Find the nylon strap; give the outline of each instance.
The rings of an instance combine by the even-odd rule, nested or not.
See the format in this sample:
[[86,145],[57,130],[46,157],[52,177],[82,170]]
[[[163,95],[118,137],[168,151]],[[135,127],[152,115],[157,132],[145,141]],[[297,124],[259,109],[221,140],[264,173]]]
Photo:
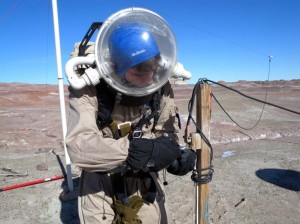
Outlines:
[[131,122],[126,122],[119,124],[115,121],[113,120],[109,125],[109,127],[112,132],[114,139],[118,139],[127,135],[131,130]]

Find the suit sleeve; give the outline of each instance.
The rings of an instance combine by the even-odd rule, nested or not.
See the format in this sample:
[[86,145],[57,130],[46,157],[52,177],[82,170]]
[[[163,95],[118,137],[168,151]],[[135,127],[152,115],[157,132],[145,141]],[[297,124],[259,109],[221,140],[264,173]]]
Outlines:
[[93,86],[87,86],[80,90],[76,90],[69,86],[69,104],[68,129],[66,137],[66,146],[72,163],[84,170],[92,172],[106,172],[122,165],[127,157],[128,154],[129,142],[126,137],[117,140],[110,138],[104,138],[102,132],[98,128],[96,122],[98,107],[96,88]]

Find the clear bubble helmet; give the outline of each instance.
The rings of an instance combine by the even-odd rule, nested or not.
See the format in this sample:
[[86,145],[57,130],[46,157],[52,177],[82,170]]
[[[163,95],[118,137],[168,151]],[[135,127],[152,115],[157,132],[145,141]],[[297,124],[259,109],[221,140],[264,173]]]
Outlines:
[[[140,8],[129,8],[120,11],[107,18],[101,27],[97,36],[95,53],[96,63],[102,78],[113,88],[118,92],[125,95],[141,97],[151,94],[163,86],[171,75],[177,62],[177,53],[175,37],[167,22],[157,14],[146,9]],[[127,70],[158,55],[160,56],[157,69],[154,72],[151,85],[139,87],[134,85],[126,80],[125,74]]]

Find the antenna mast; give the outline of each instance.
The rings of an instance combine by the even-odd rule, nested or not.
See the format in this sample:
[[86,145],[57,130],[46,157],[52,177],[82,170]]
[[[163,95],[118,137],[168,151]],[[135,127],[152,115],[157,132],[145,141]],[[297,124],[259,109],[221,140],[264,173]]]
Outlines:
[[59,93],[60,99],[61,117],[62,121],[63,141],[64,148],[66,163],[66,169],[67,177],[67,182],[69,191],[74,191],[73,184],[71,166],[71,162],[66,148],[65,139],[67,130],[66,117],[65,106],[64,93],[64,89],[62,73],[62,65],[60,43],[59,24],[58,19],[57,0],[52,0],[53,22],[54,26],[55,44],[56,51],[57,73],[58,79]]

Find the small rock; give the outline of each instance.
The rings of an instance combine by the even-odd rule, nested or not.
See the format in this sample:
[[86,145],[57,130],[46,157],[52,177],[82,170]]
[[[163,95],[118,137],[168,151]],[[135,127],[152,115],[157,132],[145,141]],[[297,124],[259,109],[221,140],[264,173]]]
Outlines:
[[48,170],[48,165],[44,163],[41,163],[37,165],[36,168],[37,170],[42,171]]

